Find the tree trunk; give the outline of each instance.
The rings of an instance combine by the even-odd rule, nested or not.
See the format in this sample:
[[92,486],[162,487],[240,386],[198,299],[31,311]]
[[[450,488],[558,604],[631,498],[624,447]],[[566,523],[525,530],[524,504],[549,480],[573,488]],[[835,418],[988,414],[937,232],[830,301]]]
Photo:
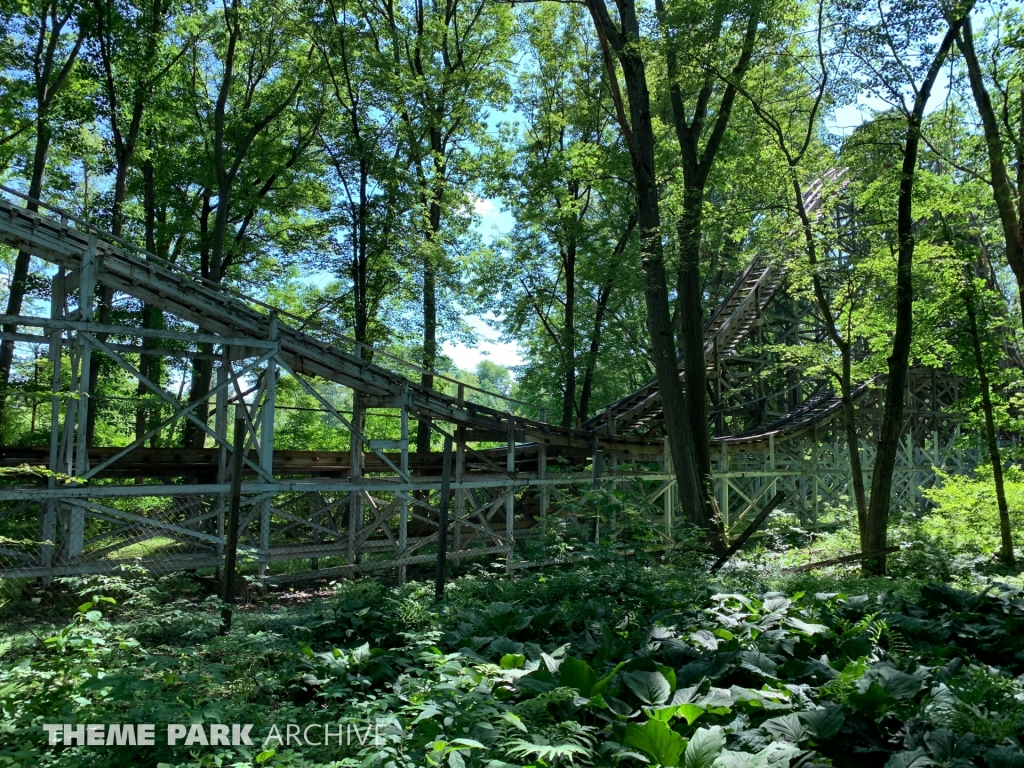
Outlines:
[[[425,389],[433,389],[434,379],[433,373],[437,365],[437,315],[436,284],[439,261],[437,257],[442,251],[441,232],[442,206],[445,189],[447,167],[444,155],[446,148],[441,131],[433,126],[430,130],[430,143],[434,174],[427,207],[429,213],[423,269],[423,350],[421,384]],[[431,436],[431,420],[424,416],[418,423],[416,447],[417,452],[426,452],[430,450]]]
[[852,398],[851,364],[852,351],[848,342],[844,342],[840,350],[842,358],[842,371],[840,379],[840,385],[843,414],[843,426],[848,448],[850,470],[858,519],[858,530],[861,541],[862,551],[866,551],[866,534],[868,527],[868,507],[860,449],[860,443],[856,423],[856,412]]
[[[636,189],[641,258],[644,271],[644,293],[655,368],[665,418],[664,427],[668,440],[682,506],[686,515],[709,533],[709,542],[717,555],[724,552],[725,544],[720,520],[709,515],[697,466],[692,433],[688,427],[684,394],[679,378],[677,357],[667,290],[654,152],[655,140],[645,68],[639,49],[639,22],[633,0],[622,0],[619,5],[624,31],[620,32],[612,21],[603,0],[587,0],[605,55],[605,67],[616,104],[617,117],[630,154]],[[628,120],[617,92],[617,74],[607,49],[609,43],[619,59],[626,87],[630,116]]]
[[[437,262],[434,251],[437,237],[440,229],[441,209],[440,202],[435,199],[430,202],[428,242],[423,264],[423,348],[421,384],[425,389],[433,389],[434,379],[433,373],[437,364],[437,311],[436,294]],[[430,419],[423,417],[418,423],[416,448],[417,452],[426,452],[430,451],[431,435]]]
[[[851,370],[852,364],[852,350],[850,341],[842,336],[817,269],[818,263],[816,244],[814,239],[812,222],[806,208],[803,191],[798,178],[794,175],[792,181],[795,203],[804,236],[806,253],[811,270],[813,292],[818,309],[824,321],[827,335],[841,355],[841,371],[838,377],[842,404],[844,434],[847,440],[850,469],[858,520],[858,530],[863,551],[866,544],[868,509],[856,419],[856,411],[853,403]],[[795,169],[795,160],[790,159],[791,170]]]
[[963,295],[974,356],[979,379],[986,430],[987,446],[993,470],[993,479],[996,493],[1000,527],[1001,545],[1001,557],[1006,565],[1011,566],[1015,565],[1015,559],[1007,500],[1005,491],[1001,457],[995,425],[990,384],[980,339],[972,280],[973,275],[967,274],[968,283]]
[[962,35],[958,34],[956,42],[966,62],[969,81],[982,124],[988,156],[994,198],[1004,236],[1007,261],[1015,276],[1021,301],[1021,311],[1024,312],[1024,235],[1014,202],[1014,193],[1010,183],[1004,157],[1004,146],[1000,133],[998,121],[990,96],[985,86],[975,48],[970,19],[968,15],[962,23]]
[[704,486],[705,495],[711,499],[710,480],[711,475],[707,397],[708,384],[703,335],[703,310],[701,298],[700,254],[702,223],[703,189],[688,188],[684,193],[684,212],[677,225],[680,260],[677,288],[682,334],[680,339],[685,368],[689,428],[693,436],[696,468]]
[[[564,373],[563,390],[563,402],[561,426],[568,428],[573,427],[576,408],[576,396],[575,307],[576,303],[575,290],[575,274],[577,250],[575,237],[571,236],[567,245],[563,262],[564,268],[566,291],[562,344]],[[581,411],[580,417],[584,418]]]
[[[212,248],[213,238],[208,235],[210,213],[214,210],[211,205],[209,192],[203,196],[202,208],[200,216],[201,262],[201,277],[213,280],[218,271],[215,267],[216,261]],[[189,387],[188,403],[191,404],[201,399],[209,390],[212,379],[212,364],[210,360],[195,358],[192,363],[191,376]],[[182,424],[182,443],[184,447],[204,448],[206,433],[189,419]],[[209,417],[209,401],[204,399],[192,412],[200,422],[206,423]],[[197,345],[197,351],[204,354],[213,354],[213,344],[201,343]],[[218,200],[218,209],[227,202],[222,198]]]
[[[598,354],[605,316],[614,284],[617,267],[610,265],[607,276],[607,282],[601,287],[595,311],[593,330],[587,355],[580,397],[579,415],[582,420],[588,418]],[[636,213],[632,212],[624,230],[611,255],[612,263],[621,256],[630,240],[637,223]]]
[[604,320],[612,288],[612,284],[610,280],[600,291],[595,312],[593,331],[587,355],[580,397],[579,414],[581,419],[588,418],[594,378]]
[[[123,234],[124,214],[123,208],[127,193],[127,175],[134,149],[134,143],[118,150],[112,207],[111,233],[119,238]],[[88,390],[86,441],[89,448],[94,445],[97,414],[97,404],[95,397],[97,392],[100,370],[105,356],[95,349],[91,354]],[[113,289],[100,284],[99,289],[98,316],[100,324],[110,324],[112,319]],[[108,336],[104,334],[96,334],[99,342],[105,342]]]
[[[151,159],[147,158],[143,165],[143,193],[145,246],[148,253],[158,254],[156,197],[155,186],[155,170]],[[144,354],[140,356],[140,372],[160,387],[162,375],[160,358]],[[159,409],[151,415],[143,402],[136,407],[136,440],[149,430],[148,424],[151,420],[159,422]],[[147,329],[161,327],[162,312],[156,307],[143,302],[142,309],[142,327]],[[143,337],[141,345],[145,351],[159,347],[159,341],[150,337]],[[140,400],[148,395],[149,389],[139,381],[136,393]],[[150,443],[155,446],[159,441],[155,435]]]
[[[38,121],[28,195],[32,199],[25,205],[29,211],[38,211],[38,206],[33,200],[39,200],[45,174],[45,170],[52,134],[45,114],[41,114]],[[10,285],[6,314],[11,315],[20,315],[27,287],[27,282],[31,259],[31,253],[19,251],[15,262],[15,266]],[[0,418],[6,424],[6,390],[9,383],[15,348],[15,341],[8,339],[0,342]],[[14,334],[17,329],[15,325],[6,325],[2,329],[8,333]],[[4,443],[4,435],[0,433],[0,443]]]
[[[897,206],[897,225],[898,247],[896,297],[896,324],[891,355],[888,360],[888,373],[882,423],[880,428],[871,487],[866,536],[861,537],[865,552],[883,552],[887,545],[887,531],[893,475],[903,423],[904,397],[908,376],[909,360],[913,330],[913,257],[915,244],[912,195],[925,106],[944,60],[963,21],[962,17],[952,22],[930,66],[924,81],[916,96],[912,113],[908,116],[908,120]],[[884,574],[886,566],[885,553],[863,563],[867,574]]]

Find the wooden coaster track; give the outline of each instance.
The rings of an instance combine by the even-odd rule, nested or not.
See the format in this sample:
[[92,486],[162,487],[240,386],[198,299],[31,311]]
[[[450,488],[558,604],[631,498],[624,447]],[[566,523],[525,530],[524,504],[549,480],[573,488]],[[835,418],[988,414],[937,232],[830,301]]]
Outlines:
[[[671,540],[678,513],[667,450],[658,430],[662,419],[657,382],[650,382],[573,429],[476,403],[456,381],[456,397],[421,386],[403,374],[363,359],[352,341],[224,287],[194,277],[157,258],[58,211],[35,213],[0,195],[0,242],[55,265],[49,317],[0,316],[3,339],[47,345],[54,370],[49,446],[0,447],[0,466],[45,465],[53,473],[44,480],[0,489],[0,520],[36,518],[42,545],[35,550],[0,549],[0,577],[43,577],[111,570],[139,546],[156,547],[142,562],[153,570],[215,566],[223,557],[228,455],[237,448],[228,439],[228,409],[244,417],[246,434],[242,478],[244,544],[264,575],[280,580],[396,567],[401,580],[407,567],[432,559],[427,548],[437,544],[441,488],[454,493],[453,524],[448,534],[453,559],[500,555],[512,567],[514,546],[542,533],[552,492],[609,479],[614,484],[638,479],[653,487],[647,500],[664,504],[664,538]],[[713,471],[719,505],[729,529],[756,516],[781,487],[801,522],[817,521],[819,504],[843,505],[849,481],[843,434],[837,426],[840,399],[820,386],[801,401],[712,441]],[[202,448],[152,448],[144,443],[152,432],[121,448],[87,446],[85,436],[90,358],[96,353],[110,357],[173,412],[161,425],[187,420],[208,436]],[[756,256],[703,328],[709,372],[738,359],[744,341],[765,319],[768,306],[784,294],[785,265]],[[956,397],[956,384],[918,375],[908,416],[912,436],[932,435],[928,444],[908,444],[904,476],[895,486],[916,499],[935,466],[971,463],[955,449],[958,431],[939,409]],[[278,371],[290,374],[351,439],[350,451],[274,450],[275,390]],[[149,380],[129,360],[142,353],[209,358],[216,367],[216,383],[202,398],[213,409],[213,427]],[[147,303],[195,328],[171,331],[96,323],[92,303],[96,284]],[[375,440],[364,434],[318,390],[322,381],[359,393],[363,407],[401,421],[400,440]],[[438,452],[411,452],[409,424],[419,421],[453,445],[451,464]],[[811,185],[803,202],[814,213],[842,174],[831,174]],[[146,351],[147,336],[183,342],[187,349]],[[61,365],[70,365],[70,389],[62,392]],[[855,394],[863,402],[872,389],[864,383]],[[295,570],[290,564],[306,558],[311,570]],[[285,562],[288,571],[270,573],[271,564]],[[419,367],[392,359],[407,371]]]
[[[771,262],[757,254],[709,318],[703,330],[705,358],[709,373],[713,372],[721,359],[733,354],[755,324],[782,284],[785,276],[784,264]],[[583,422],[583,428],[602,434],[619,434],[633,431],[648,432],[662,420],[658,381],[652,380],[634,392],[614,402],[601,412]],[[812,214],[818,211],[828,191],[827,185],[838,180],[840,174],[832,173],[810,185],[804,196],[804,204],[808,213]],[[685,368],[683,358],[679,357],[680,380],[685,384]]]

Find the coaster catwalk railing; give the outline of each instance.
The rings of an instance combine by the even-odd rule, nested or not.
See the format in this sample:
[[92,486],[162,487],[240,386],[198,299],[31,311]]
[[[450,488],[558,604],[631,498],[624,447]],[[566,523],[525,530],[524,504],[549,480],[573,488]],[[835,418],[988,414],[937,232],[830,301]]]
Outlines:
[[[590,483],[603,455],[614,456],[624,475],[657,476],[664,449],[661,440],[595,434],[560,427],[472,402],[463,383],[453,397],[428,388],[297,329],[270,308],[199,279],[92,228],[33,213],[0,197],[0,241],[52,264],[47,316],[0,316],[4,339],[46,347],[51,373],[48,447],[2,448],[5,465],[25,463],[47,467],[45,482],[17,475],[0,492],[0,524],[7,540],[0,552],[1,576],[30,578],[107,571],[131,559],[153,570],[214,567],[222,561],[232,453],[228,425],[235,413],[243,415],[246,429],[239,542],[260,573],[274,580],[395,568],[403,580],[408,566],[430,561],[438,542],[439,490],[446,479],[454,497],[448,541],[451,560],[497,555],[511,567],[514,544],[542,531],[552,487]],[[103,358],[147,390],[155,417],[121,448],[88,446],[90,368]],[[336,430],[349,436],[349,451],[275,451],[280,377],[290,377]],[[185,328],[170,330],[97,322],[94,299],[97,284],[158,308]],[[181,402],[135,364],[144,357],[206,362],[214,369],[210,389]],[[410,421],[454,441],[453,477],[441,477],[440,454],[410,452]],[[203,437],[200,448],[152,448],[146,442],[186,423]],[[399,422],[386,439],[370,432],[386,419]],[[551,467],[558,460],[569,461],[569,469]],[[483,441],[501,446],[483,450]]]

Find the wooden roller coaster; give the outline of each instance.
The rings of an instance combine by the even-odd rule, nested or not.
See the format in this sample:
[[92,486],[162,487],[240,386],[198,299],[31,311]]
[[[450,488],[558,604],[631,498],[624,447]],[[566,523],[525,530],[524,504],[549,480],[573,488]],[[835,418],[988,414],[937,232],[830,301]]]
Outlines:
[[[0,547],[0,578],[38,578],[109,571],[130,560],[153,570],[216,567],[223,559],[233,445],[228,430],[231,412],[244,419],[241,550],[268,580],[279,581],[393,568],[403,580],[408,566],[429,561],[437,544],[441,486],[450,488],[454,501],[447,543],[452,560],[497,556],[513,567],[515,546],[544,532],[553,496],[597,481],[642,483],[649,502],[660,502],[662,535],[671,542],[677,517],[674,484],[659,427],[662,418],[656,381],[613,403],[574,430],[523,413],[526,405],[450,381],[451,395],[409,380],[417,366],[380,353],[369,363],[358,345],[329,328],[316,327],[244,295],[201,279],[54,209],[28,210],[11,199],[0,198],[0,242],[51,264],[49,316],[1,316],[2,338],[46,347],[52,368],[49,445],[0,447],[0,467],[46,467],[42,476],[22,474],[0,490],[0,522],[41,545]],[[772,312],[787,301],[785,265],[757,256],[705,325],[705,350],[715,409],[714,474],[718,503],[728,530],[735,532],[781,489],[788,495],[782,509],[813,526],[824,509],[849,507],[849,470],[835,396],[819,382],[797,381],[765,393],[750,385],[770,364],[754,337],[797,340],[808,330],[799,311]],[[932,371],[917,371],[911,382],[904,453],[897,472],[896,501],[916,505],[937,468],[962,469],[974,461],[961,445],[957,423],[941,409],[958,398],[957,381]],[[90,367],[103,355],[140,383],[160,405],[158,422],[122,448],[87,446]],[[278,380],[290,376],[349,440],[350,451],[274,450]],[[182,404],[132,363],[142,355],[208,358],[216,371],[209,391]],[[93,298],[98,284],[159,309],[184,331],[98,323]],[[152,448],[152,437],[182,421],[206,435],[200,448]],[[410,451],[410,423],[435,432],[434,443],[451,445],[450,463],[442,451]],[[398,420],[398,439],[375,439],[367,426],[374,418]],[[858,391],[863,422],[870,427],[877,391],[865,383]],[[827,179],[812,186],[805,204],[814,211],[826,194]],[[862,425],[863,449],[871,452],[871,432]],[[480,403],[483,397],[511,406],[505,411]]]

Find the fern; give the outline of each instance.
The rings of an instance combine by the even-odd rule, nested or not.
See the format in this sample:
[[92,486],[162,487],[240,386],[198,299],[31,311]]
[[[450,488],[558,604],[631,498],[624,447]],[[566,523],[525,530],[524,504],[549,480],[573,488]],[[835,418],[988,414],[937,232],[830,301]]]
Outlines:
[[577,760],[584,764],[588,764],[594,755],[596,740],[593,734],[594,729],[574,721],[564,721],[555,728],[536,733],[532,742],[522,738],[514,738],[507,741],[504,745],[509,755],[549,765],[556,765],[563,762],[573,765],[577,765]]
[[582,762],[589,762],[592,753],[591,749],[571,743],[557,744],[538,744],[519,738],[508,740],[506,747],[510,756],[526,759],[553,765],[564,761],[575,766],[578,757]]

